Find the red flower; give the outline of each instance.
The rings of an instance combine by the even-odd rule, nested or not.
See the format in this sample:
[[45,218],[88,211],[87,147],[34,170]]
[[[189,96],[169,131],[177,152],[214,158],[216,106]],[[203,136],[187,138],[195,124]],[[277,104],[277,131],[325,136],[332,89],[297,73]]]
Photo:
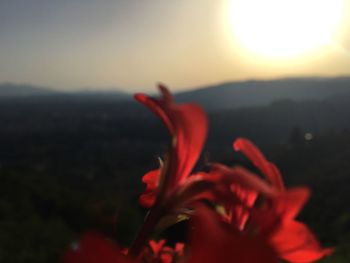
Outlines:
[[257,262],[262,263],[277,263],[278,259],[274,251],[264,240],[257,236],[249,236],[231,227],[220,219],[218,215],[205,206],[201,206],[196,209],[196,214],[193,218],[192,225],[192,230],[190,236],[190,252],[188,260],[186,263],[225,263],[229,262],[246,263],[253,263]]
[[162,96],[159,100],[142,94],[136,94],[135,99],[144,104],[161,119],[167,128],[172,138],[171,145],[169,153],[166,157],[164,165],[159,170],[155,170],[148,173],[143,177],[143,182],[147,183],[147,188],[140,198],[140,202],[143,206],[148,207],[152,206],[156,200],[155,196],[159,195],[159,199],[163,200],[174,192],[178,186],[184,183],[192,170],[199,157],[207,135],[208,123],[206,115],[202,109],[198,105],[190,103],[188,104],[175,104],[171,95],[164,85],[158,85]]
[[[265,183],[262,179],[245,169],[240,167],[230,168],[217,164],[213,165],[213,171],[218,174],[231,185],[231,189],[233,193],[241,203],[234,203],[230,208],[232,225],[235,229],[239,229],[246,234],[250,232],[266,242],[267,245],[271,247],[278,257],[287,261],[297,263],[315,261],[331,253],[333,249],[326,249],[322,248],[317,240],[307,226],[302,223],[295,220],[296,217],[309,197],[309,189],[302,187],[291,189],[286,189],[283,183],[280,173],[275,165],[267,160],[257,147],[248,140],[240,138],[234,144],[234,148],[243,152],[266,177],[270,184]],[[256,197],[252,192],[260,195],[262,200],[258,206],[253,206]],[[249,224],[245,225],[249,218]]]
[[182,258],[183,254],[184,244],[182,243],[176,243],[174,248],[165,245],[167,241],[163,239],[158,241],[152,240],[149,241],[149,245],[145,250],[143,254],[143,262],[154,263],[170,263],[177,262]]
[[156,199],[156,195],[158,191],[159,180],[160,176],[160,169],[156,169],[149,172],[144,175],[142,179],[142,182],[146,184],[146,189],[139,199],[140,204],[145,207],[150,207],[154,204]]
[[[220,164],[212,164],[210,173],[190,174],[199,157],[207,135],[207,117],[201,108],[195,104],[175,104],[170,93],[164,86],[160,85],[161,98],[157,99],[141,94],[134,95],[136,99],[145,105],[161,119],[169,131],[172,140],[168,154],[160,168],[146,173],[141,180],[148,186],[140,198],[140,203],[146,207],[153,207],[147,215],[143,225],[128,252],[122,250],[110,240],[100,234],[92,232],[85,234],[77,244],[65,253],[64,263],[135,263],[139,262],[152,263],[197,263],[228,262],[251,263],[255,262],[266,263],[277,263],[280,259],[294,263],[313,262],[331,253],[333,249],[324,249],[306,225],[295,219],[310,195],[308,188],[302,187],[286,189],[278,168],[264,156],[256,146],[247,139],[239,138],[233,144],[234,149],[243,153],[258,169],[267,180],[240,166],[230,168]],[[156,228],[176,221],[178,214],[185,212],[192,217],[189,252],[184,256],[184,244],[176,244],[175,249],[166,245],[166,240],[154,241],[149,239]],[[219,213],[195,202],[200,199],[206,199]],[[190,207],[195,209],[182,209]]]
[[[250,209],[250,221],[245,225],[244,229],[238,229],[235,224],[228,224],[214,212],[203,206],[196,209],[196,214],[193,219],[190,247],[190,255],[188,263],[204,262],[241,262],[260,262],[271,263],[276,262],[280,259],[295,263],[303,263],[315,261],[331,253],[333,249],[323,249],[315,237],[305,225],[291,218],[286,219],[297,211],[295,207],[300,207],[300,200],[304,199],[303,192],[291,190],[284,198],[280,196],[279,205],[280,210],[275,207],[254,207]],[[292,196],[296,197],[299,196],[299,200],[295,201],[288,200]],[[275,213],[279,211],[282,213]]]
[[[177,104],[173,102],[172,96],[164,86],[158,85],[162,96],[159,100],[142,94],[136,94],[135,99],[144,104],[162,120],[171,135],[171,143],[169,151],[159,169],[151,171],[145,174],[142,180],[147,184],[147,188],[140,198],[140,203],[146,207],[152,207],[148,214],[142,227],[130,248],[130,254],[136,257],[139,256],[147,240],[162,218],[167,215],[174,212],[178,212],[189,203],[197,199],[210,196],[208,192],[213,185],[213,178],[204,173],[196,174],[189,176],[201,153],[207,134],[208,124],[207,117],[203,110],[197,105],[192,103],[184,104]],[[176,223],[177,219],[174,216],[168,224]]]
[[279,170],[276,165],[268,161],[262,153],[252,142],[247,139],[243,138],[238,138],[233,144],[233,148],[237,151],[241,151],[262,173],[268,180],[271,184],[279,190],[283,190],[285,189],[281,174]]
[[279,257],[289,262],[300,263],[313,262],[318,260],[325,256],[329,255],[333,252],[333,248],[322,248],[316,238],[311,232],[306,225],[300,222],[295,220],[283,225],[273,233],[269,239],[269,242],[276,252]]

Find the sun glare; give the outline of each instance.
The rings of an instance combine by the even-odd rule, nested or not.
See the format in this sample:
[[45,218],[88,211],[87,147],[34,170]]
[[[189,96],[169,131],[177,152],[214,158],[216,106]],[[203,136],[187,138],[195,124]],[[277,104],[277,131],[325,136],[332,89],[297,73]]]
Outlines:
[[230,31],[236,43],[244,50],[252,55],[268,58],[277,59],[281,59],[297,57],[310,53],[325,45],[330,44],[339,27],[343,12],[344,0],[229,0],[225,9]]

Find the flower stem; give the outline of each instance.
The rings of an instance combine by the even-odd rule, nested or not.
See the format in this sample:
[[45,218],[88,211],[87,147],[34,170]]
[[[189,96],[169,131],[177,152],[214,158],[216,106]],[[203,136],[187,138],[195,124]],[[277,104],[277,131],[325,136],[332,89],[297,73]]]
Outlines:
[[136,258],[139,257],[142,250],[157,224],[160,219],[162,215],[162,207],[156,204],[149,212],[146,217],[143,225],[131,246],[129,250],[129,255],[136,257]]

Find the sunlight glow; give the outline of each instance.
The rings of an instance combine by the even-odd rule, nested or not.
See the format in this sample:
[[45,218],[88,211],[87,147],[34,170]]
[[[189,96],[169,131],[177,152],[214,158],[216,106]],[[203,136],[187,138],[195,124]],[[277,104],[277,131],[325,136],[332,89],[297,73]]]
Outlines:
[[339,27],[343,12],[344,0],[230,0],[225,8],[227,18],[231,34],[237,44],[247,52],[257,56],[274,59],[282,59],[302,56],[318,49],[325,45],[331,43]]

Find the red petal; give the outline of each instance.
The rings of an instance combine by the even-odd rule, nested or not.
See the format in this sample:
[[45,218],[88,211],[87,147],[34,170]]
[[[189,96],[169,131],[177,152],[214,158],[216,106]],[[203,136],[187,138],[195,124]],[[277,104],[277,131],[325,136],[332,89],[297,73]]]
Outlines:
[[185,105],[177,106],[174,105],[171,112],[172,118],[175,122],[177,141],[175,150],[177,154],[175,160],[177,160],[178,168],[176,176],[176,180],[180,181],[189,175],[199,156],[203,147],[207,134],[208,125],[206,116],[202,109],[198,106],[194,104],[189,104]]
[[280,173],[277,167],[273,163],[269,162],[258,148],[250,141],[244,138],[238,138],[233,145],[234,150],[242,152],[260,171],[266,176],[273,186],[277,187],[280,190],[284,190],[284,184]]
[[158,263],[172,263],[173,261],[173,255],[171,254],[164,253],[160,255],[160,262]]
[[157,188],[159,181],[160,173],[160,169],[155,169],[145,174],[142,178],[142,182],[144,182],[145,183],[148,190],[155,190]]
[[118,246],[111,241],[102,235],[94,232],[90,232],[83,235],[76,247],[69,249],[66,253],[64,257],[64,263],[126,263],[131,263],[132,261],[122,254]]
[[217,179],[209,174],[202,172],[193,174],[184,181],[183,185],[182,183],[173,197],[173,202],[170,204],[175,207],[184,207],[187,203],[192,202],[199,199],[214,200],[214,197],[212,191],[216,185]]
[[167,103],[169,103],[173,102],[173,97],[169,90],[168,90],[166,86],[160,83],[159,85],[158,83],[158,87],[162,96],[162,100]]
[[144,207],[148,208],[152,207],[155,201],[157,193],[158,193],[158,187],[160,176],[160,169],[155,169],[145,174],[142,178],[142,182],[146,184],[146,189],[142,195],[140,196],[139,201],[140,205],[144,206]]
[[164,86],[160,85],[159,87],[162,94],[163,95],[161,99],[155,99],[142,94],[136,94],[135,99],[142,103],[157,115],[164,123],[173,138],[169,164],[165,173],[167,177],[167,185],[164,186],[167,190],[173,187],[187,177],[198,159],[206,137],[207,135],[208,124],[206,115],[202,109],[197,104],[176,104],[172,102],[171,94],[169,92]]
[[159,255],[159,254],[164,246],[166,242],[164,239],[162,240],[157,241],[153,240],[150,240],[149,242],[149,246],[151,247],[153,254],[158,255]]
[[279,255],[279,257],[289,262],[298,263],[303,263],[312,262],[330,254],[333,250],[328,248],[324,249],[320,245],[316,238],[308,228],[307,226],[301,223],[296,221],[292,221],[283,225],[271,236],[270,241],[271,244]]
[[302,208],[309,198],[310,194],[310,190],[308,188],[304,187],[300,187],[296,188],[293,188],[281,193],[272,200],[274,208],[273,209],[277,212],[275,213],[281,216],[283,221],[286,221],[294,219],[299,213]]
[[292,221],[298,214],[307,200],[309,196],[309,191],[307,188],[303,188],[299,187],[282,192],[270,197],[264,205],[251,210],[250,215],[255,224],[259,227],[259,234],[263,235],[268,236],[281,226],[282,224],[286,224]]
[[244,189],[238,185],[234,184],[232,185],[231,186],[231,190],[239,199],[244,205],[234,205],[231,207],[232,217],[232,222],[236,225],[238,229],[243,230],[249,218],[250,214],[250,213],[247,208],[248,207],[249,208],[253,207],[258,195],[256,191],[252,191]]
[[229,228],[229,225],[224,225],[216,214],[204,206],[197,208],[197,212],[193,219],[193,227],[191,235],[190,253],[188,263],[211,263],[215,262],[220,263],[234,262],[245,263],[251,263],[255,262],[264,263],[273,263],[278,262],[273,250],[262,240],[254,238],[255,237],[249,238],[242,235],[238,232],[236,232]]
[[230,168],[221,164],[216,163],[211,165],[212,169],[212,173],[216,173],[221,178],[221,182],[229,186],[232,184],[236,184],[244,189],[253,191],[267,195],[276,195],[276,190],[269,185],[263,180],[260,177],[244,168],[238,166],[236,167]]
[[172,135],[175,131],[173,124],[164,109],[164,105],[165,101],[168,103],[170,103],[168,99],[164,100],[159,100],[153,99],[148,96],[147,95],[138,93],[134,95],[134,98],[138,101],[143,104],[147,107],[160,118],[167,128]]
[[155,202],[157,193],[157,191],[148,191],[146,190],[139,198],[139,204],[144,207],[147,208],[149,208],[153,206]]
[[165,263],[177,262],[176,259],[183,255],[183,244],[177,243],[175,249],[171,247],[167,246],[165,246],[166,240],[163,239],[158,241],[152,240],[149,241],[149,246],[151,249],[152,254],[151,256],[147,258],[147,257],[144,258],[144,262]]

